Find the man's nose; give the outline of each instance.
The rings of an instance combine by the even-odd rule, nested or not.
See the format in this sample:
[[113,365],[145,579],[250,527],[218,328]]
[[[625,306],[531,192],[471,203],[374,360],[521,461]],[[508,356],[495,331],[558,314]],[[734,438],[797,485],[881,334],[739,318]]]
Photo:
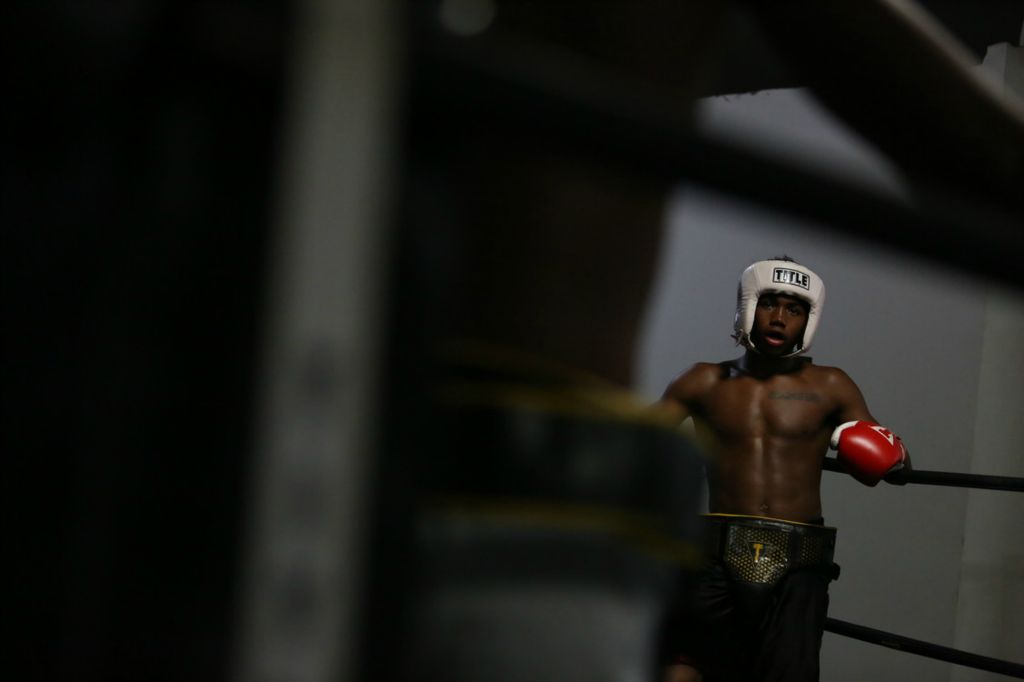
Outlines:
[[771,313],[770,320],[771,325],[781,326],[785,327],[785,321],[783,312],[781,308],[777,308]]

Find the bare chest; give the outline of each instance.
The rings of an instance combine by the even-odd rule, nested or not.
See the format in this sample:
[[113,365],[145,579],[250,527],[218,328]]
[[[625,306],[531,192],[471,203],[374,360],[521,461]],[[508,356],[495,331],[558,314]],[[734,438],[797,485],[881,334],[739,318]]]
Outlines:
[[816,438],[829,427],[829,417],[836,408],[834,400],[812,382],[782,376],[764,382],[747,377],[725,379],[707,395],[703,405],[701,420],[720,438],[781,438],[789,440]]

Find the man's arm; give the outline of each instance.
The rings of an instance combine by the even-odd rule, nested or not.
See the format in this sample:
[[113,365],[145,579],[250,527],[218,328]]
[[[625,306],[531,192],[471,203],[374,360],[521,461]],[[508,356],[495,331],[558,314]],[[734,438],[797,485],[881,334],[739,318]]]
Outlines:
[[835,382],[836,396],[839,404],[836,420],[838,424],[831,438],[831,446],[837,450],[837,459],[852,476],[865,485],[874,486],[880,479],[899,484],[899,472],[910,469],[910,456],[900,438],[884,427],[870,414],[862,393],[850,377],[840,370],[835,369],[831,380]]
[[837,368],[831,368],[830,381],[833,385],[838,407],[835,413],[835,425],[853,421],[868,421],[876,424],[878,422],[871,414],[861,391],[854,381],[843,371]]
[[680,424],[687,418],[698,412],[701,401],[717,379],[719,371],[717,366],[709,363],[698,363],[678,376],[669,384],[656,406],[672,419],[676,424]]

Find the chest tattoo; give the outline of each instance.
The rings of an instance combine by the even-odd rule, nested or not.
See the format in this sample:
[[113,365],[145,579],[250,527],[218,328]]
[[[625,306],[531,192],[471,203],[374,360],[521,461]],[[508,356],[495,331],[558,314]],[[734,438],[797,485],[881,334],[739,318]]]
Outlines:
[[771,391],[769,394],[769,399],[778,400],[792,400],[809,402],[814,403],[822,403],[822,398],[820,394],[809,392],[797,392]]

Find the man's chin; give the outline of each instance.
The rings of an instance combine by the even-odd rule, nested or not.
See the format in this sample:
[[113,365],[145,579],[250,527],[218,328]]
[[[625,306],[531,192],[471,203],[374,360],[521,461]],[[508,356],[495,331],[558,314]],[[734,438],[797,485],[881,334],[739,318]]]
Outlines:
[[783,357],[792,353],[794,349],[794,345],[785,345],[777,346],[762,342],[756,344],[758,351],[763,355],[767,357]]

